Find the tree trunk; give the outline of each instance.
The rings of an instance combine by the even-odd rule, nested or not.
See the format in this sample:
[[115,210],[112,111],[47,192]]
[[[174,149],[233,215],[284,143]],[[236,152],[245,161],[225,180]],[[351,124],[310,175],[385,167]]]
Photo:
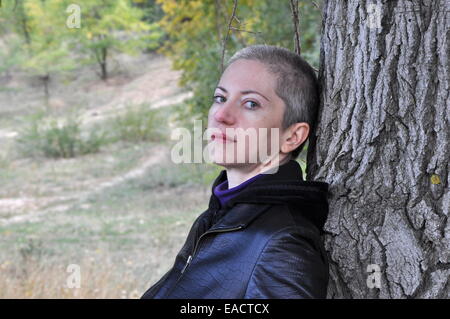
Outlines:
[[48,73],[45,75],[40,77],[40,78],[42,81],[44,89],[44,100],[46,108],[48,109],[49,105],[50,94],[49,90],[50,74]]
[[[322,87],[321,102],[317,128],[311,137],[308,152],[308,178],[330,183],[329,212],[324,239],[330,262],[329,298],[450,298],[450,224],[448,220],[450,202],[449,181],[449,100],[449,10],[445,0],[381,1],[347,1],[325,0],[324,4],[321,52],[320,82]],[[380,271],[374,273],[368,272],[368,267]]]
[[101,79],[105,81],[108,77],[107,66],[107,48],[101,48],[101,55],[100,59],[101,75]]
[[28,22],[26,18],[25,14],[24,14],[21,21],[22,25],[22,29],[24,36],[26,44],[29,45],[31,44],[31,40],[30,35],[28,29]]

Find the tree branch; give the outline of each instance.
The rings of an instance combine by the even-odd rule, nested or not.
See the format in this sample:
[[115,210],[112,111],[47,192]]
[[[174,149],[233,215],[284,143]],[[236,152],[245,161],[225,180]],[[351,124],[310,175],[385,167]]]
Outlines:
[[222,54],[221,61],[221,72],[225,71],[224,70],[224,59],[226,48],[226,44],[228,40],[230,34],[232,21],[235,19],[235,15],[237,7],[237,0],[234,0],[233,9],[232,14],[229,20],[227,32],[225,38],[223,42]]
[[316,8],[320,11],[322,11],[322,9],[315,1],[311,1]]
[[300,36],[299,25],[299,17],[298,4],[298,0],[290,0],[291,11],[294,30],[294,43],[295,53],[299,54],[300,56],[301,52]]
[[245,32],[259,35],[263,33],[261,32],[255,31],[251,31],[237,28],[235,27],[231,27],[231,30],[242,32]]

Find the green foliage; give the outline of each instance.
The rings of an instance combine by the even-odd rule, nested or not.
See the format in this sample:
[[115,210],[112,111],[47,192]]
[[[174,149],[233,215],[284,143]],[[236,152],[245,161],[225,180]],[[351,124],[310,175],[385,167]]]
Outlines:
[[[150,4],[142,8],[138,7],[140,0],[122,0],[109,1],[99,0],[84,0],[76,2],[69,0],[20,0],[5,2],[0,10],[0,35],[13,47],[3,51],[0,57],[0,72],[14,65],[20,64],[26,71],[47,81],[52,74],[69,71],[82,64],[98,64],[100,68],[100,74],[103,79],[108,78],[108,67],[110,59],[117,53],[135,54],[144,50],[156,50],[161,44],[164,34],[158,23],[151,21],[159,16],[158,9],[151,10]],[[80,28],[69,28],[67,24],[70,12],[66,11],[70,4],[78,4],[81,10]],[[18,38],[21,42],[19,47],[14,43],[10,44],[9,38]],[[16,48],[21,48],[20,53],[27,57],[16,62],[18,56]]]
[[108,144],[122,141],[135,143],[144,142],[161,142],[165,140],[167,135],[165,121],[163,114],[159,109],[150,109],[145,104],[135,107],[129,107],[125,114],[114,117],[105,124],[90,127],[82,126],[76,115],[69,114],[62,118],[57,118],[42,112],[35,113],[28,117],[16,140],[19,153],[25,156],[36,157],[61,158],[70,158],[100,151],[101,147]]
[[71,70],[75,68],[75,62],[70,58],[68,44],[65,40],[65,22],[63,13],[64,9],[59,1],[23,1],[23,10],[18,18],[25,19],[26,23],[22,26],[27,29],[25,34],[23,32],[26,51],[28,55],[27,59],[23,62],[23,67],[32,73],[40,76],[49,75],[56,72],[62,72]]
[[12,34],[7,36],[7,44],[0,44],[0,74],[4,73],[8,74],[14,68],[21,65],[25,59],[22,49],[22,42],[16,35]]
[[316,5],[311,1],[299,1],[300,23],[300,31],[302,52],[301,53],[304,58],[314,67],[318,70],[319,69],[320,49],[320,38],[322,19],[322,12],[320,11],[320,7],[315,7],[321,5],[322,1],[315,1]]
[[[160,23],[163,29],[167,32],[169,39],[160,51],[173,59],[174,68],[183,71],[180,84],[193,92],[193,98],[184,103],[182,112],[178,115],[178,120],[185,125],[189,124],[189,119],[201,119],[206,120],[208,111],[212,101],[212,96],[214,88],[220,78],[223,43],[227,33],[229,20],[233,9],[233,1],[197,0],[158,0],[165,14]],[[237,50],[246,46],[254,44],[265,44],[281,46],[294,51],[293,27],[289,1],[253,0],[239,0],[236,13],[237,19],[231,20],[231,30],[226,44],[225,61]],[[302,54],[313,66],[318,67],[319,55],[319,40],[321,20],[321,13],[311,1],[299,1],[300,23],[300,30]]]
[[24,1],[3,1],[0,11],[0,35],[7,35],[13,33],[18,35],[22,38],[28,43],[29,43],[28,35],[30,31],[29,18],[25,11]]
[[111,124],[112,140],[115,141],[121,140],[123,141],[134,142],[151,141],[160,142],[164,140],[166,135],[163,129],[164,118],[159,110],[155,109],[151,109],[146,105],[141,105],[137,107],[128,106],[128,109],[125,114],[118,116],[112,120]]
[[156,3],[158,1],[154,0],[132,0],[133,4],[144,12],[143,20],[147,22],[148,23],[153,23],[159,21],[164,15],[164,13],[160,5]]
[[81,43],[81,50],[87,55],[83,62],[90,63],[97,63],[100,67],[102,80],[108,78],[108,60],[113,53],[121,52],[129,54],[135,54],[147,48],[155,49],[160,45],[159,41],[163,34],[157,23],[149,24],[143,21],[144,13],[141,9],[133,6],[129,0],[101,1],[103,0],[89,0],[82,3],[82,27],[73,31],[73,36]]
[[17,143],[19,152],[26,156],[42,156],[52,158],[70,158],[90,153],[98,152],[101,146],[107,143],[106,133],[96,128],[83,135],[81,131],[80,122],[71,115],[62,120],[51,117],[47,117],[41,112],[31,116],[28,124],[20,133],[17,139]]
[[0,71],[3,69],[7,71],[13,66],[19,66],[31,75],[38,76],[43,82],[45,93],[46,103],[48,102],[49,94],[48,86],[51,76],[55,74],[73,70],[76,65],[74,61],[69,55],[70,51],[68,41],[66,41],[66,32],[64,16],[64,8],[60,1],[37,1],[26,0],[22,1],[17,1],[13,6],[11,2],[4,9],[0,10],[0,20],[11,23],[13,25],[4,29],[5,33],[4,39],[8,39],[5,53],[1,54],[4,62],[0,66]]

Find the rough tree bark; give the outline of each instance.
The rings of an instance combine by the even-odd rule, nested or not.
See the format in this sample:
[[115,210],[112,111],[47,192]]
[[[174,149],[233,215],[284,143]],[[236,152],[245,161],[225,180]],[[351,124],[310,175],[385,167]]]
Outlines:
[[[325,228],[326,232],[324,238],[330,261],[330,279],[328,298],[450,298],[450,224],[448,219],[450,200],[449,187],[449,100],[449,36],[450,8],[448,0],[378,1],[346,1],[324,0],[321,46],[321,67],[319,76],[322,88],[319,124],[311,137],[308,153],[308,178],[330,182],[330,212]],[[379,265],[380,287],[369,288],[367,267],[372,264]]]

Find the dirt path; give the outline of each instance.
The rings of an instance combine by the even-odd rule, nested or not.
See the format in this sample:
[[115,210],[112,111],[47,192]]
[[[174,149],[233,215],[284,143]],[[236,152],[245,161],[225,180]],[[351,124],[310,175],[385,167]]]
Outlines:
[[[148,71],[141,75],[127,81],[112,79],[108,82],[98,81],[90,84],[86,90],[86,96],[100,95],[113,96],[108,102],[86,110],[81,116],[82,124],[87,125],[103,121],[110,117],[122,113],[130,106],[147,103],[153,108],[165,107],[179,103],[191,96],[191,92],[183,92],[178,85],[178,80],[181,75],[179,71],[171,70],[171,63],[167,58],[160,56],[154,56],[144,67]],[[166,146],[158,146],[150,151],[148,156],[142,159],[139,165],[122,175],[113,177],[106,181],[99,184],[96,180],[89,181],[88,186],[89,190],[56,196],[35,198],[26,195],[16,198],[0,198],[0,212],[15,212],[6,217],[0,217],[0,225],[8,225],[28,221],[36,221],[46,214],[64,211],[71,207],[75,201],[82,202],[90,196],[97,194],[108,188],[116,186],[131,179],[141,176],[151,166],[161,161],[168,150]],[[17,132],[12,128],[1,128],[0,133],[0,142],[3,143],[17,136]],[[49,207],[44,209],[41,207]]]
[[[0,225],[8,225],[25,221],[32,222],[38,221],[41,217],[50,213],[62,212],[68,209],[73,205],[75,200],[78,203],[82,203],[90,197],[100,193],[109,188],[112,188],[130,180],[140,177],[152,166],[161,162],[169,150],[166,146],[159,145],[151,150],[151,154],[147,157],[136,167],[124,174],[113,177],[110,180],[97,184],[95,180],[91,181],[92,188],[86,191],[74,193],[67,196],[57,196],[46,198],[33,198],[27,197],[0,199],[0,212],[3,207],[16,209],[20,209],[25,206],[32,210],[38,205],[42,206],[43,204],[52,206],[48,208],[39,210],[6,218],[0,218]],[[57,204],[62,202],[62,204]]]
[[[192,96],[192,92],[183,92],[177,84],[181,75],[180,71],[176,71],[172,70],[172,64],[167,58],[160,56],[155,56],[147,67],[148,72],[119,86],[113,84],[115,93],[113,98],[107,103],[101,106],[85,112],[81,118],[84,124],[92,124],[113,116],[119,115],[131,107],[144,104],[148,104],[152,108],[157,108],[177,104]],[[90,88],[91,90],[100,89],[104,89],[105,83],[100,82]]]

